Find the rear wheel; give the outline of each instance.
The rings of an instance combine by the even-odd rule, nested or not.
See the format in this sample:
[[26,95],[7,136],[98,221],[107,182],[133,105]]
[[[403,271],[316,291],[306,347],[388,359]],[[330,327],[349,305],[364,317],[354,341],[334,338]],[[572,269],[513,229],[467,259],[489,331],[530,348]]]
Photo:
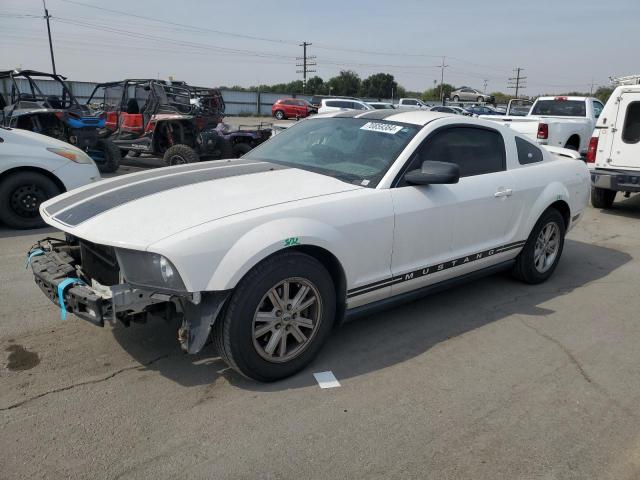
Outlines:
[[251,145],[250,145],[246,143],[238,143],[234,145],[233,144],[232,150],[233,148],[233,154],[234,158],[239,158],[250,151],[252,149]]
[[164,163],[169,166],[200,162],[199,156],[196,151],[187,145],[178,144],[168,148],[164,154],[163,159]]
[[601,188],[593,187],[591,189],[591,202],[593,207],[601,209],[607,209],[611,208],[614,202],[617,191],[605,189]]
[[29,171],[23,171],[11,175],[0,182],[0,220],[11,228],[22,229],[38,228],[46,226],[39,213],[39,208],[41,203],[61,193],[60,188],[50,179],[41,173]]
[[523,249],[517,258],[513,271],[515,277],[527,283],[535,284],[544,282],[552,275],[558,263],[562,253],[566,228],[562,215],[553,207],[544,212],[534,227]]
[[285,119],[286,118],[284,112],[281,110],[277,110],[274,115],[276,119],[281,120]]
[[326,269],[316,259],[304,254],[290,251],[274,255],[261,263],[248,273],[237,286],[227,305],[224,314],[215,322],[214,341],[220,355],[229,365],[245,376],[260,381],[274,381],[290,376],[302,369],[315,357],[331,331],[335,314],[335,292],[332,280]]

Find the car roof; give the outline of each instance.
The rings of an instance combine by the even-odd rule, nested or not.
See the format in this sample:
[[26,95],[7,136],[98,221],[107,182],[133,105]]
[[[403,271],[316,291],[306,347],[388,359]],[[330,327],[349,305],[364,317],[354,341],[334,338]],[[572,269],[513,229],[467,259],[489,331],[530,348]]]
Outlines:
[[337,117],[342,118],[359,118],[377,120],[386,120],[423,126],[432,121],[441,118],[455,116],[455,114],[423,110],[407,109],[395,109],[391,110],[370,110],[363,112],[360,110],[353,110],[332,112],[314,117],[317,118]]

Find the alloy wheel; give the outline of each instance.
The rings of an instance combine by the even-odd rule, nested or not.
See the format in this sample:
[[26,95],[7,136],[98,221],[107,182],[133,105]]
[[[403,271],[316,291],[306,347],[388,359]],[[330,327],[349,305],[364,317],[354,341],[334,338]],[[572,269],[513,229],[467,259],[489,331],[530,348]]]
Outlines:
[[548,222],[541,230],[536,241],[534,252],[534,262],[536,270],[540,273],[545,273],[552,267],[557,257],[560,246],[560,230],[558,226],[555,222]]

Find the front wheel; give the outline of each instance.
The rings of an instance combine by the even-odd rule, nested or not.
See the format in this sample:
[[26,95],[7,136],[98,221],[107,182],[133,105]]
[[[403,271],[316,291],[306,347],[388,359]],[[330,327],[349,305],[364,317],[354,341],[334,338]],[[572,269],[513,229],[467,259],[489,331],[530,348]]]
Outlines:
[[591,191],[591,202],[593,207],[601,209],[610,209],[613,205],[617,191],[605,189],[592,186]]
[[39,213],[39,208],[41,203],[61,193],[59,187],[50,179],[43,174],[31,171],[13,173],[0,182],[0,220],[10,227],[17,229],[26,229],[37,228],[46,226]]
[[98,169],[102,173],[113,173],[119,168],[122,155],[120,148],[115,145],[111,140],[105,139],[98,139],[95,149],[90,149],[88,153],[94,160]]
[[530,284],[537,284],[546,281],[553,273],[561,257],[566,229],[563,217],[555,208],[551,208],[544,212],[534,227],[523,249],[518,256],[513,271],[513,275],[520,280]]
[[179,144],[167,149],[163,157],[163,160],[166,165],[171,166],[199,162],[199,156],[197,152],[187,145]]
[[233,154],[234,158],[239,158],[250,151],[252,149],[251,145],[250,145],[246,143],[238,143],[234,145],[233,144],[232,150],[233,148]]
[[312,257],[298,252],[287,251],[270,257],[258,265],[241,280],[228,302],[224,314],[215,322],[214,341],[223,360],[244,376],[260,381],[275,381],[292,375],[308,365],[317,354],[331,331],[335,315],[335,290],[331,277],[322,264]]
[[284,112],[281,110],[277,110],[274,115],[276,119],[281,120],[285,119],[286,118]]
[[484,100],[484,98],[480,96],[478,98],[477,96],[477,101],[478,103],[482,103]]
[[459,102],[459,96],[455,95],[454,97],[453,95],[452,101],[455,102]]

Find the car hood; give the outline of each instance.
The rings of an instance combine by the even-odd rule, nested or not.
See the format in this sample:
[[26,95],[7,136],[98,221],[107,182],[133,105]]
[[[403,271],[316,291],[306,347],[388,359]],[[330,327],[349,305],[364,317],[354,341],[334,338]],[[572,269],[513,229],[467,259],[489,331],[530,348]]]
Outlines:
[[266,162],[243,160],[205,162],[151,170],[118,177],[92,184],[59,196],[42,204],[40,212],[47,223],[73,235],[96,243],[126,248],[143,249],[160,240],[193,227],[222,218],[275,205],[363,188],[325,175]]

